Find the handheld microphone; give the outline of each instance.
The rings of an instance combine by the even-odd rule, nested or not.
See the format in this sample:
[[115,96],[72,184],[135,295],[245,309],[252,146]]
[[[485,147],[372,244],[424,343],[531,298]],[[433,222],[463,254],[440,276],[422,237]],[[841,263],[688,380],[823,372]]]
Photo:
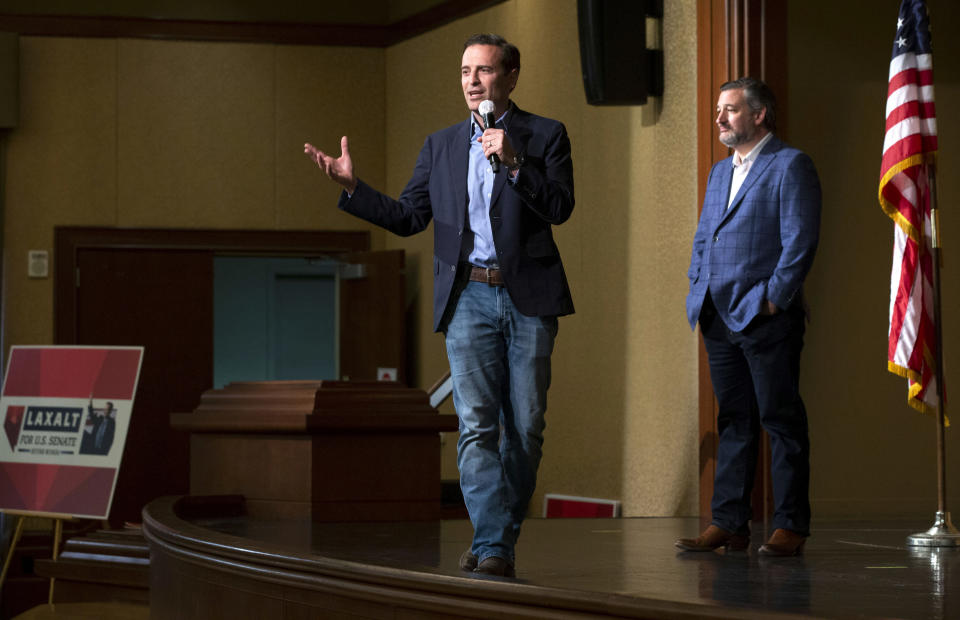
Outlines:
[[[494,116],[494,103],[490,100],[483,100],[478,107],[478,111],[481,116],[484,125],[484,129],[494,128],[496,120]],[[500,159],[494,152],[489,156],[489,160],[493,174],[499,173]]]

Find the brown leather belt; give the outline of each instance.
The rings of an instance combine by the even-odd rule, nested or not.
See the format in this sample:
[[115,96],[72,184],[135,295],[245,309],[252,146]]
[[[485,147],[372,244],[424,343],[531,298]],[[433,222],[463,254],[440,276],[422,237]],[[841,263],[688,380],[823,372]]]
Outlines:
[[483,282],[491,286],[506,286],[502,276],[502,272],[498,269],[491,269],[473,266],[472,265],[469,274],[469,281]]

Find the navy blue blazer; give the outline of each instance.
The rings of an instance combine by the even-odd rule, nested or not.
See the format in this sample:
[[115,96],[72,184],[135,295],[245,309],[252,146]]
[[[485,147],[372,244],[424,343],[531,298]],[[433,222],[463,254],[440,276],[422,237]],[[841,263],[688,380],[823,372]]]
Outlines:
[[821,205],[821,189],[813,161],[802,152],[787,145],[774,136],[758,155],[731,205],[727,207],[732,178],[732,156],[717,163],[711,168],[699,223],[694,239],[691,262],[688,273],[690,286],[685,305],[690,326],[695,328],[708,288],[719,315],[732,331],[742,331],[761,310],[765,300],[771,300],[778,308],[787,309],[796,300],[813,262],[818,242]]
[[[525,163],[515,184],[507,182],[507,171],[504,165],[495,176],[490,208],[491,226],[501,271],[511,299],[520,312],[528,316],[556,316],[574,313],[573,303],[560,256],[552,235],[552,225],[564,223],[570,216],[574,206],[573,172],[569,139],[562,123],[525,112],[512,105],[504,120],[505,130],[515,150],[525,152]],[[342,209],[401,236],[407,236],[421,232],[434,221],[434,330],[438,331],[451,294],[458,264],[472,240],[469,229],[467,183],[471,122],[467,120],[427,136],[418,157],[412,177],[396,201],[360,181],[351,197],[342,192],[338,205]]]

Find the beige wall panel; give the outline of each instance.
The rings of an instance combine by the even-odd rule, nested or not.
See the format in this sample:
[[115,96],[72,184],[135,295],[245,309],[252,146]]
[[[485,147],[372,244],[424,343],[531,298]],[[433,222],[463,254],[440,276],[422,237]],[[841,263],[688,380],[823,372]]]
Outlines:
[[[623,476],[624,431],[628,409],[625,396],[625,331],[628,315],[626,293],[629,201],[623,182],[630,164],[624,154],[629,147],[629,116],[624,108],[607,110],[586,106],[580,70],[576,3],[517,2],[513,23],[517,23],[524,65],[516,99],[521,105],[537,113],[563,121],[570,135],[575,173],[576,208],[569,222],[553,229],[571,285],[577,313],[562,320],[554,356],[554,380],[550,395],[546,451],[538,488],[544,493],[560,493],[622,500],[627,504],[627,490]],[[542,513],[542,497],[535,497],[531,510],[534,515]]]
[[[52,249],[54,225],[246,228],[371,229],[368,225],[335,210],[336,186],[323,178],[302,154],[302,143],[324,126],[323,118],[344,119],[345,131],[358,133],[355,150],[363,159],[361,174],[382,183],[385,158],[383,146],[383,50],[129,40],[21,37],[21,123],[7,137],[5,279],[6,310],[7,343],[50,343],[53,338],[52,278],[32,281],[26,277],[27,249]],[[374,231],[373,246],[382,248],[384,232]]]
[[663,98],[631,110],[633,145],[629,151],[631,174],[626,178],[632,207],[630,211],[627,292],[628,305],[626,375],[628,412],[624,445],[624,476],[628,512],[639,515],[690,515],[698,513],[698,446],[697,337],[688,326],[684,310],[688,284],[686,275],[697,216],[696,115],[712,110],[712,102],[696,102],[696,15],[692,3],[668,2],[662,23],[666,86]]
[[348,136],[351,155],[356,160],[356,174],[375,187],[383,187],[386,156],[384,149],[385,117],[385,98],[384,49],[296,46],[279,46],[276,50],[277,65],[276,126],[277,198],[276,229],[368,229],[374,231],[373,244],[382,248],[384,232],[335,208],[341,187],[327,179],[303,153],[303,142],[310,142],[330,154],[340,156],[340,136]]
[[5,182],[4,281],[6,344],[46,344],[53,340],[52,278],[30,280],[27,276],[27,252],[31,249],[48,250],[53,265],[53,227],[57,225],[112,225],[116,223],[116,72],[117,42],[109,40],[20,37],[20,119],[18,127],[9,132],[7,139]]
[[120,225],[126,227],[273,228],[275,221],[275,47],[265,45],[119,40],[118,85],[119,112],[117,116]]
[[[557,230],[557,243],[563,255],[577,313],[562,320],[554,358],[555,368],[545,458],[540,488],[547,492],[627,500],[623,466],[626,421],[631,409],[626,396],[626,380],[628,373],[626,332],[630,318],[626,293],[630,267],[628,261],[631,205],[627,182],[631,144],[630,113],[627,108],[588,108],[582,95],[566,104],[574,107],[568,127],[573,148],[577,204],[573,218]],[[580,74],[571,72],[569,79],[576,87]],[[540,501],[535,509],[542,510]]]
[[[790,142],[810,153],[819,171],[824,194],[820,249],[806,289],[812,310],[801,373],[803,391],[809,415],[812,450],[812,499],[815,518],[844,517],[913,516],[919,530],[928,527],[936,509],[935,420],[906,406],[906,381],[886,371],[887,338],[893,223],[879,208],[877,197],[890,53],[895,31],[898,2],[885,3],[882,11],[870,0],[843,3],[799,2],[790,4]],[[952,384],[950,370],[960,367],[960,331],[957,327],[960,305],[952,240],[960,239],[960,221],[954,208],[960,195],[960,180],[955,172],[960,164],[960,126],[953,120],[960,103],[960,40],[946,29],[960,22],[960,4],[946,0],[929,0],[934,50],[934,77],[940,148],[940,196],[944,208],[941,221],[945,250],[943,291],[944,345],[948,390]],[[947,431],[949,505],[956,511],[960,497],[960,439],[955,428]],[[856,38],[850,39],[849,24],[856,24]],[[954,410],[954,425],[960,419]]]
[[[626,514],[689,514],[696,510],[696,339],[682,319],[686,269],[696,216],[694,6],[669,6],[672,23],[665,28],[670,92],[656,124],[647,108],[601,108],[586,106],[581,79],[575,3],[517,0],[490,9],[387,50],[388,187],[398,193],[408,178],[425,133],[462,120],[466,112],[456,72],[464,38],[475,32],[494,31],[504,35],[521,49],[521,75],[513,100],[522,108],[563,121],[572,140],[577,206],[570,221],[554,229],[572,287],[577,314],[561,319],[555,354],[544,458],[531,514],[540,514],[543,492],[569,493],[623,500]],[[430,334],[432,237],[424,234],[407,240],[386,239],[415,255],[417,280],[411,295],[419,314],[416,362],[426,386],[447,366],[440,337]],[[454,441],[446,443],[444,477],[452,476]]]

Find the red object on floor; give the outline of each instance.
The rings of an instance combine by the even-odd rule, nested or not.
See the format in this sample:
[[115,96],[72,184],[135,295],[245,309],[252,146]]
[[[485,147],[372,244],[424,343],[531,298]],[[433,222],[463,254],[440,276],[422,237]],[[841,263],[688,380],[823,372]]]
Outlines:
[[615,518],[620,516],[620,502],[615,500],[608,500],[551,494],[547,494],[544,499],[544,517],[549,518]]

